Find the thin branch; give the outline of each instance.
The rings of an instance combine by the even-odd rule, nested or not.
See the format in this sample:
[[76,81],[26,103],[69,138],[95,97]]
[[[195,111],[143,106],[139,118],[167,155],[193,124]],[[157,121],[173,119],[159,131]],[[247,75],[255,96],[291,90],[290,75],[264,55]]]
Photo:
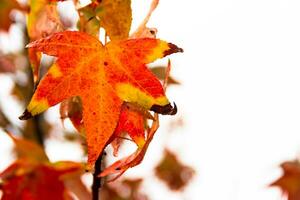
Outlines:
[[[35,116],[31,119],[33,124],[33,135],[34,141],[35,139],[37,143],[39,143],[43,148],[44,146],[45,133],[43,127],[43,121],[44,119],[43,114],[41,114],[36,116]],[[25,94],[24,93],[25,104],[27,104],[32,96],[32,92],[36,89],[38,82],[34,82],[34,77],[33,73],[31,69],[27,69],[26,72],[27,77],[28,75],[28,81],[29,83],[33,83],[33,85],[26,88],[27,90]],[[30,42],[29,36],[27,31],[25,29],[24,32],[24,43],[27,44]],[[24,48],[23,50],[26,57],[29,58],[29,57],[27,49]],[[31,65],[29,59],[27,61],[28,66],[30,66]],[[26,135],[22,135],[25,137],[26,139]]]
[[101,153],[95,163],[94,170],[93,178],[92,193],[92,200],[99,200],[100,189],[101,187],[101,177],[99,177],[97,176],[101,173],[101,169],[103,153]]
[[35,127],[35,136],[38,143],[42,146],[44,146],[44,133],[42,125],[43,123],[43,115],[38,115],[33,118],[33,122]]

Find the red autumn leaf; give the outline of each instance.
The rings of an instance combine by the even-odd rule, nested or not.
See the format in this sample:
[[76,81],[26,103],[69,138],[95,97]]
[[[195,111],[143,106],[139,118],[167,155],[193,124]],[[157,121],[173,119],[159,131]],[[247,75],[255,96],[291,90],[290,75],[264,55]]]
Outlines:
[[142,111],[137,110],[138,108],[135,109],[133,105],[125,104],[122,105],[119,121],[114,133],[114,140],[112,143],[112,145],[114,149],[114,155],[116,156],[120,144],[123,136],[126,134],[128,134],[132,140],[136,143],[138,147],[142,147],[144,145],[145,141],[145,130],[146,118],[146,114],[142,113]]
[[60,179],[60,173],[59,173],[51,168],[43,165],[39,165],[32,168],[32,170],[24,174],[18,174],[18,170],[19,171],[28,166],[19,163],[11,167],[15,168],[15,174],[11,174],[10,176],[3,178],[7,173],[5,170],[1,175],[0,173],[0,177],[3,181],[2,187],[3,195],[2,200],[10,200],[14,199],[25,200],[37,200],[41,199],[46,200],[54,200],[52,199],[62,200],[71,199],[71,197],[66,190],[64,186],[63,180]]
[[299,200],[300,198],[300,165],[299,161],[291,161],[289,162],[283,162],[285,163],[281,164],[281,167],[283,171],[283,175],[277,180],[271,184],[271,186],[275,186],[280,188],[285,196],[287,196],[288,200]]
[[155,113],[153,122],[151,128],[147,129],[147,137],[143,146],[139,147],[134,153],[122,159],[117,161],[105,169],[104,169],[100,175],[101,177],[109,175],[116,174],[116,175],[111,181],[115,180],[123,174],[127,170],[141,163],[144,157],[149,145],[153,138],[159,126],[159,120],[158,115],[159,114]]
[[15,148],[18,156],[18,159],[0,174],[0,189],[3,193],[2,200],[20,199],[21,200],[37,200],[42,199],[47,200],[58,199],[64,200],[71,199],[71,195],[64,185],[64,181],[78,179],[84,170],[83,165],[79,163],[64,161],[54,163],[50,163],[47,156],[42,148],[38,145],[28,140],[20,139],[8,134],[11,137],[15,144]]
[[82,165],[75,163],[63,162],[59,165],[66,165],[64,168],[54,165],[30,162],[29,160],[20,159],[15,162],[4,171],[0,175],[0,180],[2,181],[1,188],[3,195],[2,200],[20,199],[21,200],[37,200],[41,199],[45,200],[60,199],[62,200],[71,199],[70,193],[66,188],[64,184],[65,180],[77,177],[79,172],[82,173]]
[[149,109],[162,114],[175,114],[176,110],[171,105],[165,95],[164,91],[160,82],[147,68],[145,64],[152,62],[157,59],[176,52],[182,52],[182,49],[173,44],[156,39],[134,39],[108,42],[104,47],[99,40],[87,34],[80,32],[64,31],[66,32],[56,33],[48,37],[29,44],[28,47],[58,58],[56,62],[49,70],[45,76],[41,81],[26,110],[20,119],[27,119],[46,110],[51,106],[55,105],[68,98],[75,96],[80,96],[83,104],[83,119],[86,132],[88,149],[88,169],[91,169],[96,160],[107,144],[113,133],[118,121],[121,108],[123,101],[137,104],[145,109]]

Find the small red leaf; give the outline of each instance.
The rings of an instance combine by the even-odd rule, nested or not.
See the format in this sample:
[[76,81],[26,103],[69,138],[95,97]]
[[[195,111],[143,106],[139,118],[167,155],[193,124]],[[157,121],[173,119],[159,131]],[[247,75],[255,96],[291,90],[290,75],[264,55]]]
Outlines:
[[159,121],[158,114],[154,114],[154,120],[150,129],[147,130],[147,136],[146,141],[143,146],[139,147],[134,153],[122,159],[117,161],[105,169],[103,171],[99,176],[103,177],[109,175],[116,174],[116,175],[111,181],[115,180],[123,174],[128,169],[137,165],[141,163],[144,157],[149,145],[153,138],[155,133],[157,130],[159,126]]

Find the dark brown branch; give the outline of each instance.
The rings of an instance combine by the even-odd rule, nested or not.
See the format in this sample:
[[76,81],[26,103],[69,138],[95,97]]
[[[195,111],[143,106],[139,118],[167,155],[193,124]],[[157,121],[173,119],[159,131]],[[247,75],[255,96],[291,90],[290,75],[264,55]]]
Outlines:
[[34,122],[35,129],[36,139],[41,146],[44,146],[44,131],[42,126],[43,122],[44,118],[43,120],[43,115],[38,115],[33,118]]
[[99,177],[97,176],[101,173],[101,169],[103,153],[101,153],[95,163],[93,178],[92,193],[92,200],[99,200],[100,195],[98,194],[100,194],[101,182],[101,177]]

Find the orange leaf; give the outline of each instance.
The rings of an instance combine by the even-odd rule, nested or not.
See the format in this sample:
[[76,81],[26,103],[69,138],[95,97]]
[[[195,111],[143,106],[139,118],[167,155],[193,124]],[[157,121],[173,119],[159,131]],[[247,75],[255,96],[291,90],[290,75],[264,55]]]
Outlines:
[[157,59],[176,52],[182,52],[182,49],[173,44],[156,39],[143,38],[111,42],[104,46],[95,38],[82,32],[65,31],[65,32],[56,33],[46,38],[30,43],[27,47],[31,48],[49,55],[58,57],[57,61],[49,70],[45,76],[41,81],[26,110],[20,119],[27,119],[46,110],[50,107],[68,98],[75,96],[80,96],[83,106],[83,119],[87,137],[88,153],[88,169],[91,169],[96,160],[107,144],[113,133],[117,125],[119,118],[121,106],[123,101],[137,104],[145,109],[149,109],[162,114],[175,114],[177,110],[173,108],[166,97],[162,86],[158,79],[149,71],[145,64],[155,61]]
[[121,132],[123,131],[128,133],[129,135],[139,147],[143,146],[145,142],[145,117],[139,112],[130,108],[129,106],[125,104],[122,109],[122,111],[120,117],[119,123],[115,131],[116,132]]

